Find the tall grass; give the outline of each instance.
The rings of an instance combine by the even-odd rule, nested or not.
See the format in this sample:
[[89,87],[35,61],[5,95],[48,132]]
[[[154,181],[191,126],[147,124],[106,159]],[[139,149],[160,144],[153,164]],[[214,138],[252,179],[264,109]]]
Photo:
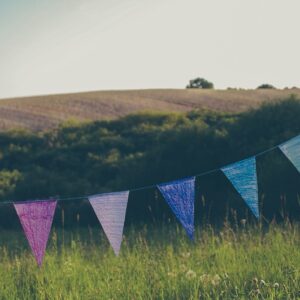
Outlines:
[[227,226],[218,231],[210,227],[196,231],[195,242],[189,241],[181,228],[175,227],[162,227],[154,229],[144,228],[137,230],[131,228],[126,231],[120,256],[115,257],[100,229],[78,229],[73,232],[52,231],[43,266],[38,268],[21,232],[0,232],[0,299],[250,299],[295,299],[300,297],[300,244],[299,225],[286,224],[281,226],[273,224],[266,230],[254,226],[237,229]]

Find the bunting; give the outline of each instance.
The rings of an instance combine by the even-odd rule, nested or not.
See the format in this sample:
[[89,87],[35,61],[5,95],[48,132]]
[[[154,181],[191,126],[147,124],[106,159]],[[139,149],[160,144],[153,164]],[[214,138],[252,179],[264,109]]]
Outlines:
[[185,229],[189,237],[193,240],[194,232],[194,211],[195,189],[195,177],[193,177],[188,179],[170,182],[170,183],[161,184],[157,186],[166,201],[174,213],[177,218],[181,223]]
[[300,136],[298,136],[294,138],[279,146],[280,149],[285,155],[292,163],[296,168],[298,171],[299,173],[300,171]]
[[39,266],[41,266],[43,261],[44,255],[50,232],[57,202],[56,200],[48,200],[46,201],[35,201],[18,203],[14,203],[14,206],[17,213],[26,236],[32,251]]
[[255,157],[251,157],[251,158],[232,164],[221,169],[222,171],[230,181],[249,207],[253,213],[257,218],[259,217],[258,198],[257,173],[256,175],[256,161]]
[[124,191],[126,192],[122,192],[107,194],[97,195],[89,197],[89,200],[106,235],[113,249],[115,254],[118,255],[120,250],[122,239],[123,231],[128,200],[129,195],[129,191]]
[[[18,216],[31,249],[38,265],[41,266],[43,261],[57,203],[56,199],[46,200],[20,202],[15,202],[7,201],[5,204],[13,203],[15,209]],[[87,197],[112,247],[115,254],[119,255],[122,239],[129,194],[129,191],[95,195]],[[192,240],[194,236],[195,177],[179,180],[157,185],[157,187],[175,215],[184,228]],[[225,166],[221,170],[249,207],[254,215],[259,218],[258,191],[256,165],[256,157],[274,149],[274,147],[266,151],[260,153],[253,157]],[[300,173],[300,135],[296,137],[278,146],[277,146],[296,168]],[[199,176],[214,172],[219,168],[210,172],[202,173]],[[73,200],[79,198],[66,198],[60,200]]]

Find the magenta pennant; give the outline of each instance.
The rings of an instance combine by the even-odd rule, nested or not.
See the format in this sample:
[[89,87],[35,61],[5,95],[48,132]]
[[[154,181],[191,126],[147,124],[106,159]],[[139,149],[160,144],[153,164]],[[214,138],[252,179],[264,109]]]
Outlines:
[[108,239],[116,255],[120,254],[119,253],[122,240],[125,218],[127,206],[128,201],[129,191],[121,192],[107,194],[97,195],[89,197],[89,200]]
[[50,232],[57,202],[56,200],[49,200],[45,201],[34,201],[18,203],[14,203],[14,206],[18,215],[24,231],[30,246],[34,255],[39,266],[41,266],[43,261],[44,255]]

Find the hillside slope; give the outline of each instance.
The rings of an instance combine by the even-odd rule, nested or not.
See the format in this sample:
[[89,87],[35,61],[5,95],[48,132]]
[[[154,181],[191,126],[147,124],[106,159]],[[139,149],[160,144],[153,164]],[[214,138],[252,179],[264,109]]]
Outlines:
[[70,119],[76,119],[82,121],[87,120],[110,119],[115,118],[129,114],[144,111],[161,111],[165,112],[186,111],[197,109],[208,109],[217,111],[232,112],[238,112],[259,106],[262,103],[284,98],[292,94],[300,96],[300,89],[273,90],[190,90],[182,89],[148,90],[110,91],[89,92],[69,94],[39,96],[22,98],[4,99],[0,100],[0,130],[5,130],[18,127],[30,129],[37,131],[55,127],[60,123]]

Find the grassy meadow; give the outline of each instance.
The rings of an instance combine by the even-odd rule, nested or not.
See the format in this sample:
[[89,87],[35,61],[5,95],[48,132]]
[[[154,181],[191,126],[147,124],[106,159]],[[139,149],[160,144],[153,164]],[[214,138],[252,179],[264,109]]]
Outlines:
[[195,242],[189,241],[182,229],[178,226],[155,226],[155,229],[133,227],[126,229],[120,256],[115,257],[100,228],[77,229],[73,231],[52,230],[44,263],[41,269],[38,268],[21,231],[1,231],[0,262],[0,299],[298,299],[300,295],[300,243],[299,224],[286,223],[282,225],[270,224],[268,228],[262,228],[258,225],[250,226],[246,224],[235,228],[226,224],[219,230],[209,227],[197,229]]

